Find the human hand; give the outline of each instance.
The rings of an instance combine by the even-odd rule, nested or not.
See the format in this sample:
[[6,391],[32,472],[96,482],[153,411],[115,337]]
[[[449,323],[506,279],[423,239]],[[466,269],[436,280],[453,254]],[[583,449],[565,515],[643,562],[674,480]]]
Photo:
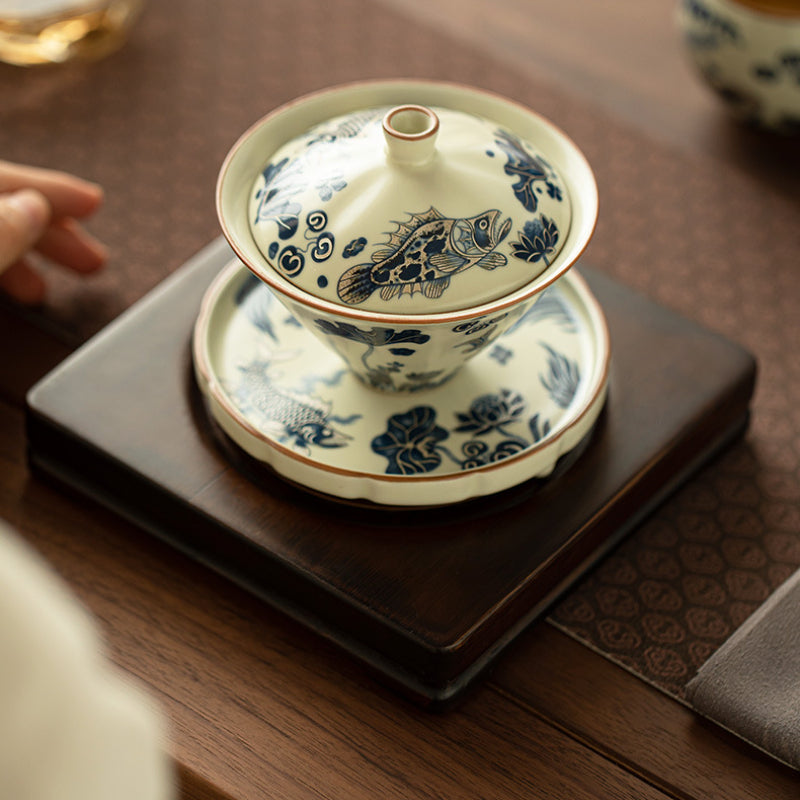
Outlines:
[[83,228],[77,220],[90,216],[102,202],[103,192],[99,186],[63,172],[20,165],[0,160],[0,290],[20,303],[34,305],[42,302],[45,294],[45,281],[37,271],[29,253],[34,250],[47,259],[80,274],[93,273],[103,266],[107,257],[106,248]]

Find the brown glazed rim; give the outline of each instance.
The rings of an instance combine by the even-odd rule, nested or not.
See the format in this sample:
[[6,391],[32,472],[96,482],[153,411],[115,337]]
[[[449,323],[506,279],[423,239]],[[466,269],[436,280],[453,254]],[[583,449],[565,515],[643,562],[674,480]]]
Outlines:
[[800,18],[800,0],[729,0],[731,3],[768,15],[795,18]]
[[[394,107],[385,115],[382,124],[383,130],[393,137],[408,141],[417,141],[428,138],[436,134],[439,128],[439,120],[435,113],[426,107],[411,104]],[[415,112],[426,119],[427,123],[425,129],[413,133],[405,132],[395,127],[394,119],[405,112]]]

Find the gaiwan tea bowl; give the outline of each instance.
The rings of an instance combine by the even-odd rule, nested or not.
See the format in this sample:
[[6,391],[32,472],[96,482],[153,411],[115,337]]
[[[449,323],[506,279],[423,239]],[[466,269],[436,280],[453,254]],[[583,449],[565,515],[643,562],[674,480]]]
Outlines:
[[390,391],[422,391],[440,385],[517,321],[545,291],[574,265],[591,238],[597,218],[598,196],[593,172],[579,149],[555,126],[524,106],[484,91],[444,82],[398,81],[350,84],[312,94],[280,107],[252,126],[233,146],[220,170],[216,204],[223,232],[241,261],[272,290],[296,319],[334,350],[360,379],[374,388]]

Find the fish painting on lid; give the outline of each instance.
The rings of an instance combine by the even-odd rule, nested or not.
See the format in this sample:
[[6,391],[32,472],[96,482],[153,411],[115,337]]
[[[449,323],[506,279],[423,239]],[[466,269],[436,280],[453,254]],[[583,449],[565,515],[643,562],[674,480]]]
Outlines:
[[495,208],[469,219],[446,219],[432,206],[426,213],[411,216],[411,220],[392,233],[387,247],[378,249],[372,254],[372,263],[360,264],[345,271],[338,281],[338,295],[346,304],[354,305],[364,301],[378,289],[382,300],[387,301],[399,296],[421,292],[428,298],[439,298],[448,287],[453,276],[474,266],[489,270],[507,265],[507,257],[494,248],[507,237],[513,221],[508,217],[500,224],[501,212]]

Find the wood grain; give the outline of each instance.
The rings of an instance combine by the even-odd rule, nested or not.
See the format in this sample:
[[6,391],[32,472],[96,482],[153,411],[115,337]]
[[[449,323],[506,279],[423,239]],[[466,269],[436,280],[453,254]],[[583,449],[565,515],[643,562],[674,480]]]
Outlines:
[[593,653],[576,658],[575,643],[547,624],[539,624],[519,640],[512,653],[500,664],[493,677],[493,684],[507,695],[523,703],[555,724],[671,795],[709,800],[761,800],[768,797],[772,800],[796,799],[800,780],[795,771],[778,765],[770,758],[725,732],[704,721],[688,708],[663,695],[654,696],[651,689],[630,673],[612,666],[603,658]]
[[531,797],[544,785],[556,797],[661,798],[664,794],[487,686],[452,714],[437,716],[416,709],[371,682],[355,665],[246,594],[95,506],[42,482],[30,480],[23,463],[24,444],[19,410],[4,406],[0,415],[0,498],[19,497],[10,518],[59,571],[98,618],[109,639],[115,661],[149,688],[170,714],[174,750],[187,796],[252,798],[269,797],[351,798],[355,796],[472,798],[478,796]]

